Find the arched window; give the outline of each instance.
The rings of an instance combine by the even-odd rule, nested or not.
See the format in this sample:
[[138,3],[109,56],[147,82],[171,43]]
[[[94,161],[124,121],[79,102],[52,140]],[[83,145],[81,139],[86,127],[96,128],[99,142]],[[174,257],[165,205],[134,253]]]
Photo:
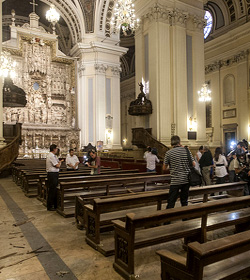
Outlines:
[[207,22],[207,23],[204,29],[204,39],[206,39],[211,32],[213,24],[213,19],[212,15],[208,10],[207,12],[206,10],[205,15],[204,17]]

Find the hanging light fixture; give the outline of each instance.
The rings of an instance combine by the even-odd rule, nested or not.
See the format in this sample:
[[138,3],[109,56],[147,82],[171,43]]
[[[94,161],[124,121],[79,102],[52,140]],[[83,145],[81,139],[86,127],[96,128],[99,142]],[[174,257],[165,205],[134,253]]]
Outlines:
[[202,102],[207,102],[211,101],[211,92],[208,88],[208,84],[203,84],[203,85],[200,91],[198,91],[199,101]]
[[121,28],[123,33],[126,36],[128,31],[134,32],[135,30],[139,25],[139,19],[136,19],[134,5],[131,0],[117,0],[117,2],[114,9],[114,16],[111,21],[111,25],[113,25],[114,31],[115,33],[120,32]]
[[6,51],[4,51],[1,53],[0,60],[0,76],[5,77],[3,78],[9,77],[13,79],[15,77],[16,73],[15,74],[16,61],[13,60],[10,53]]
[[53,34],[56,34],[55,30],[55,26],[58,21],[59,21],[60,17],[60,15],[55,8],[55,7],[52,3],[50,7],[50,8],[46,13],[46,19],[51,23],[52,23]]

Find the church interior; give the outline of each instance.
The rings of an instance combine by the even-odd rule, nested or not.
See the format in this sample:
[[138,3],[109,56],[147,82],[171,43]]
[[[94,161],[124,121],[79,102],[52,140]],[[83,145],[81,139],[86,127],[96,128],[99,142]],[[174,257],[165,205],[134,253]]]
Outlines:
[[[245,280],[250,279],[250,173],[250,0],[2,0],[0,7],[0,77],[1,98],[0,106],[0,280],[118,280],[122,279],[169,280]],[[186,149],[185,159],[179,159],[182,164],[176,167],[188,180],[188,201],[184,204],[182,187],[178,188],[175,208],[168,207],[176,174],[175,161],[170,155],[176,147]],[[192,169],[196,171],[200,183],[191,184]],[[209,152],[212,160],[202,166],[202,161]],[[172,144],[177,134],[181,142]],[[226,173],[221,173],[222,166]]]

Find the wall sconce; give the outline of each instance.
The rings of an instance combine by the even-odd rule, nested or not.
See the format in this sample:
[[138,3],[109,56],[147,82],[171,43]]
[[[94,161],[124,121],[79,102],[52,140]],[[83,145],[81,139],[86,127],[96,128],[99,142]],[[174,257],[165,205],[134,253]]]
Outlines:
[[123,140],[123,145],[126,146],[128,140],[125,138]]

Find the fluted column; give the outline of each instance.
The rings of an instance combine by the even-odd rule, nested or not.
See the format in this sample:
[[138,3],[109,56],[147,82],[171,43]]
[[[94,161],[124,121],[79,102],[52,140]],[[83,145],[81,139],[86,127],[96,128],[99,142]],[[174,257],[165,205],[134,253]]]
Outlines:
[[[90,143],[95,146],[98,141],[103,141],[104,147],[111,149],[121,149],[121,132],[120,103],[120,56],[125,53],[128,49],[117,46],[101,42],[93,41],[88,44],[78,43],[72,50],[72,55],[80,57],[78,65],[78,125],[80,130],[81,140],[81,146],[89,145],[87,144]],[[106,117],[109,116],[112,120],[112,127],[106,127]],[[107,133],[111,133],[113,137],[107,141]]]
[[98,63],[100,64],[95,64],[95,99],[96,115],[95,119],[96,135],[96,141],[103,141],[104,138],[105,140],[105,126],[106,108],[105,103],[106,105],[106,72],[108,68],[108,66],[103,64]]
[[120,74],[121,70],[120,67],[115,66],[117,67],[111,67],[112,77],[111,89],[112,95],[112,106],[113,126],[113,139],[112,148],[115,149],[120,149],[122,148],[121,143],[121,108],[120,104],[121,100],[120,93]]
[[[3,80],[1,76],[0,79],[0,148],[6,145],[7,144],[3,141],[5,140],[3,137]],[[0,36],[0,55],[2,51],[2,2],[1,0],[0,7],[0,31],[1,29]]]
[[187,66],[186,43],[186,23],[188,15],[187,14],[177,10],[175,10],[172,18],[173,22],[173,27],[172,25],[173,33],[173,85],[174,107],[174,122],[176,125],[176,134],[181,137],[182,143],[187,143],[187,119],[188,115],[187,98]]
[[194,30],[192,38],[193,38],[193,53],[195,54],[193,57],[193,79],[194,85],[193,83],[194,99],[194,108],[196,113],[195,115],[197,122],[197,144],[202,145],[207,142],[206,137],[206,104],[198,100],[198,92],[201,88],[205,81],[205,73],[204,50],[204,32],[203,34],[204,19],[202,18],[194,17],[193,21],[194,25]]

